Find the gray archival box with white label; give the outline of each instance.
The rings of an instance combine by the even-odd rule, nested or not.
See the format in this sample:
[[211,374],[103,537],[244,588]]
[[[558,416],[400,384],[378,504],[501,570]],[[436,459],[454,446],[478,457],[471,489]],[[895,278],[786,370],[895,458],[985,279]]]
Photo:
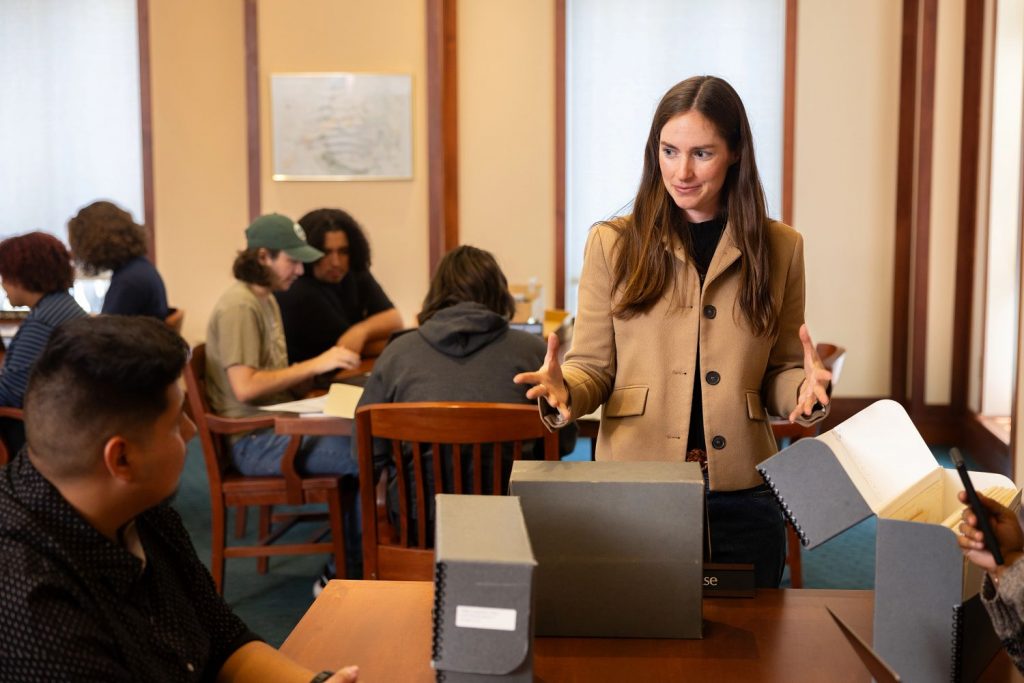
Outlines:
[[435,592],[432,663],[439,681],[485,683],[495,681],[528,683],[532,681],[533,599],[533,579],[536,566],[518,497],[437,494],[436,499],[435,573]]

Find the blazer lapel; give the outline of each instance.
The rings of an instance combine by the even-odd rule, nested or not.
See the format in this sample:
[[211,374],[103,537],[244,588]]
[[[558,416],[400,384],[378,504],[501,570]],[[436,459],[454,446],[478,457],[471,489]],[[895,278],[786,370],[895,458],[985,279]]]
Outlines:
[[723,274],[733,263],[739,259],[741,254],[733,238],[733,226],[730,221],[726,226],[725,230],[713,256],[706,275],[704,283],[705,288],[717,278]]

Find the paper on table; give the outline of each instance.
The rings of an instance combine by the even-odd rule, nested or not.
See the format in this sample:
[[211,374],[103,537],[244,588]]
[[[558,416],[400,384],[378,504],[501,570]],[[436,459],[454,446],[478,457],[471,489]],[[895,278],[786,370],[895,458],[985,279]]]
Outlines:
[[271,405],[259,406],[260,410],[279,412],[300,413],[298,414],[311,413],[323,413],[327,402],[327,396],[316,397],[298,400]]
[[332,383],[326,398],[326,404],[322,409],[326,415],[351,419],[354,418],[357,404],[363,393],[363,387],[340,383]]

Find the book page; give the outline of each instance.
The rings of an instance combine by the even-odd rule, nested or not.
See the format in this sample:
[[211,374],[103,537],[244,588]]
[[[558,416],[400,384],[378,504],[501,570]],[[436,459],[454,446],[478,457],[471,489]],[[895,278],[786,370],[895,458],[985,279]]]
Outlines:
[[327,400],[326,396],[315,397],[270,405],[259,406],[259,410],[278,412],[283,412],[303,414],[316,413],[323,413]]
[[324,413],[331,416],[354,419],[356,407],[363,393],[363,387],[340,383],[332,383],[326,398],[326,405],[323,409]]
[[877,512],[877,517],[907,521],[938,524],[944,520],[946,515],[943,498],[944,482],[941,468],[935,468],[929,472],[927,476],[905,491],[902,495]]
[[870,508],[877,514],[938,468],[934,457],[901,405],[891,400],[883,400],[875,403],[829,431],[817,437],[831,448]]

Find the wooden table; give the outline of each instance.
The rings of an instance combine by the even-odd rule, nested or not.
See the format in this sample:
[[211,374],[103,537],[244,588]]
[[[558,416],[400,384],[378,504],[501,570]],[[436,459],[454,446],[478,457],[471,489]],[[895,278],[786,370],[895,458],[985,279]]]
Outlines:
[[[860,634],[870,641],[873,592],[869,591],[811,590],[761,590],[755,599],[707,599],[704,603],[705,637],[701,640],[644,640],[580,638],[539,638],[535,640],[534,680],[546,682],[651,681],[685,680],[706,681],[868,681],[870,677],[825,611],[826,604]],[[426,582],[331,581],[280,648],[301,663],[317,671],[354,663],[360,665],[361,680],[369,683],[434,681],[430,658],[432,583]],[[986,672],[985,681],[1022,680],[1002,652]]]

